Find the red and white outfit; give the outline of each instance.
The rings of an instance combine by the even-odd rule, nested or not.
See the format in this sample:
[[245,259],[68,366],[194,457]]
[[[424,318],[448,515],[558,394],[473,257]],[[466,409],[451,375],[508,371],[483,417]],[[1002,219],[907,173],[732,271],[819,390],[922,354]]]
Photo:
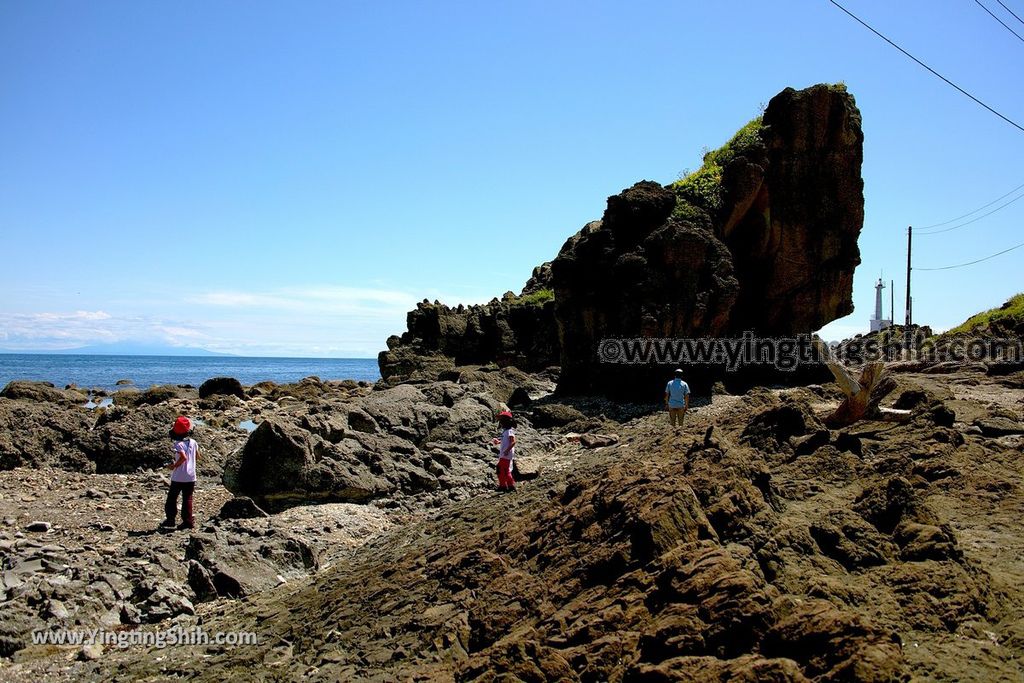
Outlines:
[[170,486],[165,507],[166,518],[165,525],[173,527],[177,514],[177,500],[180,494],[182,499],[181,514],[183,527],[190,528],[194,527],[193,506],[193,500],[196,478],[196,457],[198,453],[198,447],[196,441],[187,437],[176,439],[174,446],[175,462],[182,461],[172,472]]
[[497,469],[498,471],[498,482],[499,488],[506,489],[511,489],[515,487],[515,482],[512,476],[512,469],[515,456],[515,449],[513,442],[515,435],[515,429],[510,427],[502,431],[500,442],[499,457]]

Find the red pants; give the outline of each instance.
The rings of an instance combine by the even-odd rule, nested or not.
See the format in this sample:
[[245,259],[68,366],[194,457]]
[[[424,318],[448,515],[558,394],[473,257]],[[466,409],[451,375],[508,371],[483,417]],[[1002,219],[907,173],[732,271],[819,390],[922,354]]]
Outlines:
[[499,458],[497,467],[498,477],[498,486],[502,489],[512,489],[516,486],[511,471],[513,462],[511,459]]

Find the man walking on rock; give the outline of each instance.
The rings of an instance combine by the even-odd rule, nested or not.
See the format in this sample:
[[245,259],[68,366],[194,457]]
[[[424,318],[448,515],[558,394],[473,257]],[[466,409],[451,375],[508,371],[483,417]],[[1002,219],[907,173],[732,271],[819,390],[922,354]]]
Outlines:
[[690,398],[690,390],[688,384],[682,380],[683,369],[675,369],[675,378],[667,383],[664,396],[665,404],[668,413],[671,426],[682,426],[684,418],[689,406]]

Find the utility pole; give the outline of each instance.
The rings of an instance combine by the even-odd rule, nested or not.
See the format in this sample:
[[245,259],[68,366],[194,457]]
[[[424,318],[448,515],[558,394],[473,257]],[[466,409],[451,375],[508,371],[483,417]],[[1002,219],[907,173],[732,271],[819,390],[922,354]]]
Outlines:
[[912,226],[908,226],[907,266],[906,281],[906,305],[905,328],[904,336],[905,338],[905,346],[909,349],[912,336],[911,330],[912,318],[911,278],[911,268]]
[[894,330],[895,322],[894,295],[894,280],[891,279],[890,284],[890,313],[888,339],[887,345],[889,349],[886,354],[886,360],[891,361],[895,359],[893,347],[895,344]]

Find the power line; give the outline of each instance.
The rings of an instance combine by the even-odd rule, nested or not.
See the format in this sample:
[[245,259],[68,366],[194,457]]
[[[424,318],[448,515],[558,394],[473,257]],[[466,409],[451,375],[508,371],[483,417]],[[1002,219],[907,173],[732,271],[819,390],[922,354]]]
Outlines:
[[1024,184],[1021,184],[1010,191],[986,204],[972,211],[952,219],[920,228],[922,230],[926,230],[931,228],[940,227],[960,220],[978,212],[992,205],[1019,190],[1024,188]]
[[1022,19],[1017,15],[1008,7],[1000,0],[997,0],[998,4],[1001,6],[1016,19],[1024,25],[1024,19]]
[[967,226],[995,213],[1021,199],[1024,198],[1024,192],[1022,194],[1007,202],[987,213],[983,214],[961,224],[939,230],[935,230],[928,232],[919,232],[918,234],[926,236],[939,234],[955,230]]
[[1000,113],[942,75],[895,43],[858,17],[834,0],[828,0],[834,5],[840,9],[849,16],[884,40],[912,60],[978,104],[1016,128],[1024,133],[1024,127]]
[[914,271],[936,271],[954,269],[972,265],[986,261],[1024,246],[1024,242],[1004,250],[983,258],[968,262],[959,264],[941,267],[929,268],[914,267]]
[[984,5],[978,0],[974,0],[976,4],[982,8],[987,13],[1020,40],[1024,43],[1024,37],[1017,33],[1009,26],[993,13]]

